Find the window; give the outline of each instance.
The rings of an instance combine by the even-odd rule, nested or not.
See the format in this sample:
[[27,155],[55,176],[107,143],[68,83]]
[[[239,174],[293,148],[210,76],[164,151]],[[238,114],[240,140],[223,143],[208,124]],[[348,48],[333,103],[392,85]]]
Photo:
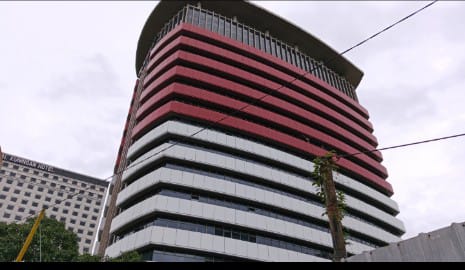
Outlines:
[[231,24],[229,20],[230,19],[226,19],[225,24],[225,36],[229,38],[231,33],[230,32]]
[[205,28],[206,19],[206,15],[205,12],[201,12],[200,15],[199,22],[199,26],[203,28]]
[[40,186],[37,190],[40,192],[42,192],[44,189],[41,187]]
[[75,204],[74,208],[80,209],[78,208],[80,208],[80,204]]
[[84,208],[85,211],[89,211],[90,209],[90,207],[86,206]]
[[49,216],[52,217],[50,218],[56,219],[56,215],[53,214]]
[[29,189],[33,189],[33,185],[29,184],[28,184],[27,188]]
[[82,201],[82,197],[77,197],[77,201],[81,202]]
[[86,244],[90,244],[91,242],[91,240],[90,239],[86,239],[85,242]]
[[79,214],[75,211],[73,211],[72,214],[73,216],[77,216]]
[[62,212],[64,214],[68,214],[69,210],[68,212],[68,209],[63,209]]
[[23,182],[18,182],[17,186],[21,187],[25,184]]
[[90,228],[95,228],[95,224],[92,223],[88,226],[90,226]]
[[92,216],[91,219],[93,220],[97,220],[97,216]]
[[65,202],[65,206],[71,206],[71,203],[69,202]]
[[24,212],[25,210],[25,208],[24,207],[20,207],[18,210],[18,212]]
[[9,187],[5,187],[4,186],[3,191],[7,192],[11,189]]
[[87,218],[88,216],[88,214],[82,214],[83,219],[84,218]]
[[21,201],[21,205],[22,204],[26,205],[28,202],[28,201],[24,199]]
[[77,233],[82,234],[83,232],[83,230],[82,229],[78,229],[77,232]]
[[[44,185],[46,184],[46,181],[42,180],[39,182]],[[44,176],[45,176],[45,175],[44,174]]]
[[29,210],[29,214],[32,215],[36,214],[35,213],[35,211],[33,210]]
[[6,195],[2,194],[0,194],[0,199],[5,199],[6,197]]
[[61,217],[60,220],[61,222],[65,223],[66,222],[66,218],[65,217]]
[[37,207],[38,205],[38,203],[37,202],[33,202],[32,205],[32,206]]
[[93,234],[93,232],[92,231],[88,231],[87,234],[88,236],[92,236]]
[[48,194],[53,194],[54,191],[50,189],[48,190]]
[[231,38],[236,40],[237,39],[236,32],[236,23],[232,22],[231,25]]
[[89,198],[88,200],[87,198],[86,203],[91,204],[92,202]]
[[9,210],[11,210],[15,207],[12,205],[8,205],[7,208]]
[[220,17],[219,20],[219,34],[224,35],[224,31],[225,23],[224,17]]
[[14,191],[15,194],[20,194],[20,190],[16,189]]
[[41,199],[41,195],[37,194],[35,196],[36,199]]
[[9,179],[8,178],[6,182],[9,184],[12,184],[13,182],[13,180]]
[[45,200],[45,201],[50,202],[51,200],[51,198],[50,197],[46,197]]
[[[54,180],[58,180],[58,178],[55,174],[53,177]],[[56,184],[52,183],[52,187],[53,186]]]
[[58,207],[54,207],[53,206],[52,211],[57,212],[58,212]]
[[76,222],[76,220],[74,219],[70,219],[70,223],[75,224]]
[[9,199],[13,202],[16,202],[17,201],[17,197],[11,197],[11,199]]
[[[33,171],[34,176],[35,175],[38,175],[40,173],[37,171]],[[34,181],[36,180],[33,178],[31,179],[33,182]],[[32,179],[34,179],[35,180],[33,180]]]

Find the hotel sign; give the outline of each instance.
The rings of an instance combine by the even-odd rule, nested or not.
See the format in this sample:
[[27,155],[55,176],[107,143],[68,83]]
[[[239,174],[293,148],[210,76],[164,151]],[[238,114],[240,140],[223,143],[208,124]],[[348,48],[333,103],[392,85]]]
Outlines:
[[26,159],[7,154],[3,154],[3,161],[7,162],[6,161],[25,166],[32,168],[41,170],[53,173],[55,172],[55,168],[51,166],[33,161]]

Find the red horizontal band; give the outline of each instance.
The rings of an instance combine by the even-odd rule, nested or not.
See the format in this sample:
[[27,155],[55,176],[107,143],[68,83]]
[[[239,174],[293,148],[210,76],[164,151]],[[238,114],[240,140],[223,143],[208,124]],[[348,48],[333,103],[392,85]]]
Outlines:
[[[303,151],[316,156],[323,156],[327,151],[323,149],[278,131],[234,117],[230,117],[225,118],[225,114],[186,104],[175,101],[172,101],[160,107],[148,115],[134,127],[132,138],[137,139],[147,132],[155,121],[159,120],[171,114],[183,115],[190,118],[199,119],[212,123],[224,118],[218,125],[233,128],[249,134],[254,135],[266,140],[272,140],[291,148],[299,151]],[[349,160],[342,158],[337,162],[338,166],[356,174],[374,185],[384,193],[391,197],[393,192],[390,184],[382,178],[372,172]]]

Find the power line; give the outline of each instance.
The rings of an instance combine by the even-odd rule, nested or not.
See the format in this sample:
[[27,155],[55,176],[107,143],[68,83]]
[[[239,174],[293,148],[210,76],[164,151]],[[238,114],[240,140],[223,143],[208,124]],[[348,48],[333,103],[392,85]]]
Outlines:
[[[353,46],[327,61],[326,63],[331,62],[338,58],[344,54],[358,47],[382,33],[393,27],[432,5],[439,0],[436,0],[432,2],[408,15],[399,20],[387,27],[381,30],[362,41]],[[192,137],[198,134],[204,130],[209,129],[217,124],[222,121],[242,111],[246,108],[262,100],[271,94],[269,90],[266,94],[257,99],[256,99],[231,113],[224,116],[211,124],[204,127],[188,136],[186,137]],[[108,178],[109,179],[123,172],[128,169],[133,167],[167,150],[176,145],[179,142],[175,142],[167,147],[137,162],[133,163],[125,168],[121,171],[116,173]],[[323,63],[320,62],[317,66],[309,71],[304,72],[301,76],[304,77],[310,73],[322,67],[323,67]],[[285,84],[290,84],[297,80],[300,76],[296,76],[295,78]],[[272,90],[273,92],[279,90],[285,86],[284,84],[277,88]]]
[[462,134],[457,134],[448,136],[431,139],[403,144],[386,147],[364,151],[343,155],[337,155],[337,158],[344,158],[357,155],[378,151],[388,150],[398,148],[421,144],[438,141],[443,140],[465,136],[465,133],[460,133]]
[[[296,81],[301,77],[305,77],[310,73],[324,66],[321,61],[316,67],[297,76],[296,77],[275,89],[268,91],[262,96],[260,98],[256,99],[242,107],[229,114],[227,114],[223,117],[207,126],[202,128],[186,137],[192,137],[207,129],[211,128],[222,121],[242,111],[248,107],[253,105],[262,100],[266,97],[270,95],[272,91],[276,91]],[[340,53],[334,57],[325,62],[326,64],[331,62],[337,59],[341,56],[367,42],[382,33],[429,7],[439,0],[436,0],[406,16],[387,27],[369,37],[353,46]],[[178,144],[178,143],[184,139],[180,139],[169,146],[137,162],[131,164],[125,168],[108,177],[103,180],[107,181],[129,169],[165,151]],[[57,205],[79,194],[78,192],[72,196],[58,203],[51,205],[49,208]],[[148,61],[144,61],[144,67]],[[152,46],[155,44],[153,42]]]

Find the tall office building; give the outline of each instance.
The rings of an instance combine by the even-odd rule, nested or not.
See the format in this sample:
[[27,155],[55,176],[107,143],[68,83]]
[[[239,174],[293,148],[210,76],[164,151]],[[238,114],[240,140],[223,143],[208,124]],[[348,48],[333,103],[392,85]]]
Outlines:
[[5,153],[3,153],[3,163],[0,169],[0,222],[15,222],[24,223],[27,218],[37,216],[43,207],[47,209],[45,215],[65,223],[65,227],[78,235],[80,253],[91,253],[92,246],[99,241],[96,239],[98,223],[103,213],[104,197],[109,183],[102,180],[80,174],[35,161]]
[[[372,149],[378,145],[367,112],[358,102],[355,90],[363,74],[358,68],[315,37],[283,19],[250,3],[241,1],[161,1],[146,21],[138,42],[136,61],[137,80],[115,168],[114,190],[102,239],[101,252],[113,257],[130,250],[140,251],[147,261],[328,261],[332,254],[332,242],[324,206],[318,198],[311,176],[314,158],[332,150],[345,154]],[[402,222],[396,218],[398,206],[390,197],[393,193],[379,151],[350,156],[338,160],[339,172],[335,174],[336,187],[346,194],[347,212],[342,224],[349,231],[347,251],[350,255],[398,241],[405,230]]]

